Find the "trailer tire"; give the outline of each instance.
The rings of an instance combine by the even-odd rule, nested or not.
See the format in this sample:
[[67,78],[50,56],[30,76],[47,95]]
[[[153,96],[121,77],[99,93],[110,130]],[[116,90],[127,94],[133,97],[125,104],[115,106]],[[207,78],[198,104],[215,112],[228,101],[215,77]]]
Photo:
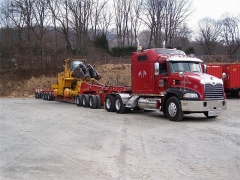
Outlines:
[[167,100],[166,107],[166,113],[168,118],[172,121],[181,121],[183,117],[183,114],[180,101],[179,100],[177,97],[171,97]]
[[115,112],[121,114],[122,114],[126,112],[126,108],[124,103],[123,105],[123,102],[121,96],[117,95],[115,98]]
[[46,100],[46,94],[47,93],[43,92],[43,96],[42,99],[45,100]]
[[39,93],[39,98],[42,98],[43,94],[41,90]]
[[80,99],[79,95],[77,96],[76,97],[75,102],[77,106],[80,106]]
[[39,98],[39,94],[36,90],[35,92],[35,97],[36,99]]
[[105,110],[107,110],[109,112],[114,112],[115,110],[115,108],[114,103],[115,105],[114,97],[111,95],[106,95],[105,100]]
[[89,95],[85,94],[84,96],[83,94],[82,103],[83,107],[89,107]]
[[50,94],[51,93],[47,92],[47,100],[51,101],[49,100],[51,100]]
[[97,107],[97,97],[95,95],[91,95],[89,98],[89,107],[92,109],[96,109]]
[[80,93],[80,95],[78,95],[79,101],[79,106],[83,106],[83,103],[82,105],[83,101],[83,99],[82,101],[83,97]]
[[51,92],[51,99],[53,102],[55,98],[53,92]]
[[218,116],[208,116],[208,112],[204,112],[203,114],[204,114],[206,118],[216,118]]
[[97,101],[97,108],[96,106],[97,109],[101,108],[101,99],[100,95],[96,95]]

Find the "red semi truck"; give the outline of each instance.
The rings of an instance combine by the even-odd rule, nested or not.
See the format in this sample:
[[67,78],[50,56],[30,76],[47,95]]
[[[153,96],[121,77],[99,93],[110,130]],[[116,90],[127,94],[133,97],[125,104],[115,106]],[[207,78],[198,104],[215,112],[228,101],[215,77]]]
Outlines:
[[[45,94],[44,99],[52,100],[54,95],[57,100],[74,102],[79,106],[94,108],[99,108],[102,104],[108,112],[127,113],[133,109],[152,110],[162,111],[171,121],[179,121],[183,119],[184,114],[195,113],[202,113],[208,118],[217,117],[221,112],[227,108],[227,101],[224,91],[222,79],[203,73],[201,66],[202,60],[196,58],[186,57],[185,53],[181,51],[172,49],[153,48],[144,50],[139,49],[138,51],[132,53],[131,62],[131,87],[119,86],[109,86],[93,82],[85,81],[81,81],[81,83],[77,83],[80,89],[76,92],[70,89],[72,87],[70,82],[67,88],[64,86],[61,94],[57,94],[59,86],[53,84],[52,89],[45,89],[43,90],[35,89],[36,97],[43,97],[39,94]],[[76,89],[76,81],[74,86]]]

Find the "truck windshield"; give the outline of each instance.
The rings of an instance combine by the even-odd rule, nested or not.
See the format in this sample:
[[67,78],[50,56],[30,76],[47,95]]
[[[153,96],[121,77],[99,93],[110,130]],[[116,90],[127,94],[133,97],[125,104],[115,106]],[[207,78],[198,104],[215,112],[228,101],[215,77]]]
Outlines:
[[170,62],[170,69],[171,73],[178,72],[202,72],[201,68],[201,64],[198,62]]

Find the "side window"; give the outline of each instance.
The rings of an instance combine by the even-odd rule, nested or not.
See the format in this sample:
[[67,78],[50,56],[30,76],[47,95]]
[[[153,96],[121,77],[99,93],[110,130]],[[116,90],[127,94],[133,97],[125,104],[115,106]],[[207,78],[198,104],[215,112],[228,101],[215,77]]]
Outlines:
[[138,56],[138,61],[143,61],[147,60],[147,56],[145,55],[141,55],[143,56]]
[[162,63],[160,63],[159,66],[159,70],[160,74],[162,74],[167,72],[166,62]]

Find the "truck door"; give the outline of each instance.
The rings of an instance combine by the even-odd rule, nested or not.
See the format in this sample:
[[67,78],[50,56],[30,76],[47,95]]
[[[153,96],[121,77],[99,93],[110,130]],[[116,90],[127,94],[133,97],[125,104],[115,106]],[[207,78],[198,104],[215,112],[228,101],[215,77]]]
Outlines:
[[159,71],[158,75],[155,75],[155,89],[156,93],[163,92],[165,92],[167,88],[168,84],[168,73],[166,63],[166,61],[163,61],[159,62]]

